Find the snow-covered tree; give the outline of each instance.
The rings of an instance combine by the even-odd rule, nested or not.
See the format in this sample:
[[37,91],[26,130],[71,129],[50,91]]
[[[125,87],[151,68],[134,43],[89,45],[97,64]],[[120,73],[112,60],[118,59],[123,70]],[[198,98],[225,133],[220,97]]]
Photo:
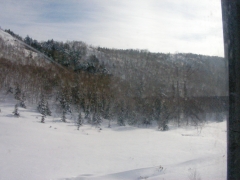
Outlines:
[[9,93],[13,94],[13,88],[11,87],[9,87],[7,91],[7,95]]
[[46,116],[47,112],[46,113],[47,107],[46,106],[46,102],[43,96],[42,95],[40,102],[38,103],[38,107],[37,108],[40,113],[45,116]]
[[26,105],[24,100],[20,100],[19,106],[26,109]]
[[46,104],[46,115],[51,116],[51,112],[52,113],[49,107],[48,101]]
[[41,123],[45,123],[45,115],[42,115],[41,122]]
[[125,126],[125,121],[124,114],[124,110],[122,106],[120,109],[120,111],[118,115],[117,121],[118,125],[123,126]]
[[21,98],[21,91],[18,85],[16,86],[18,87],[16,87],[14,96],[16,100],[20,100]]
[[87,119],[87,122],[90,123],[91,123],[91,120],[89,107],[87,107],[85,111],[85,119]]
[[162,131],[165,131],[169,129],[168,126],[168,122],[172,115],[173,117],[174,113],[174,109],[175,110],[173,106],[174,106],[172,102],[171,101],[167,101],[163,100],[160,104],[160,112],[158,122],[157,120],[158,125],[158,129]]
[[65,97],[63,93],[60,98],[60,104],[62,111],[62,116],[61,120],[64,122],[66,122],[66,116],[67,112],[71,113],[71,111],[70,106]]
[[61,121],[66,122],[66,111],[67,110],[63,109],[61,120]]
[[83,122],[82,115],[81,117],[81,112],[80,110],[78,117],[77,124],[77,128],[79,131],[80,127],[81,125],[82,127]]
[[45,117],[48,116],[46,115],[51,116],[51,112],[49,108],[48,102],[46,102],[44,96],[41,96],[41,99],[39,103],[37,108],[40,113],[42,114],[41,123],[44,123],[45,121]]
[[15,108],[13,112],[13,115],[17,117],[21,116],[20,115],[20,113],[18,111],[18,103],[17,105],[16,103]]
[[97,110],[95,118],[95,121],[93,122],[95,126],[96,125],[98,127],[100,127],[102,120],[100,116],[100,113],[97,111],[99,110]]

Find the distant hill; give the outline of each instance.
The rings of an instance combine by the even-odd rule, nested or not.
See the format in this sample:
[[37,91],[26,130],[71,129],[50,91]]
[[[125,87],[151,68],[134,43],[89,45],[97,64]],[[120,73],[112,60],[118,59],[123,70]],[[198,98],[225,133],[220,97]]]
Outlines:
[[[28,93],[36,102],[44,95],[46,98],[55,95],[59,105],[63,100],[83,110],[86,114],[91,113],[95,123],[100,116],[107,119],[111,116],[117,119],[122,125],[126,119],[131,119],[132,124],[137,118],[142,122],[147,123],[155,119],[161,119],[160,114],[163,110],[163,107],[168,108],[163,111],[172,115],[163,115],[169,118],[176,118],[176,112],[184,111],[191,107],[196,109],[191,114],[202,112],[201,108],[194,102],[192,97],[224,97],[228,95],[227,78],[227,62],[224,58],[188,53],[164,54],[166,53],[152,53],[146,50],[123,49],[112,49],[100,47],[93,47],[83,42],[75,41],[60,42],[51,40],[39,42],[28,36],[23,38],[9,30],[4,31],[0,30],[0,49],[1,67],[2,71],[1,76],[1,88],[20,88],[22,92]],[[176,110],[177,106],[181,106],[181,110]]]

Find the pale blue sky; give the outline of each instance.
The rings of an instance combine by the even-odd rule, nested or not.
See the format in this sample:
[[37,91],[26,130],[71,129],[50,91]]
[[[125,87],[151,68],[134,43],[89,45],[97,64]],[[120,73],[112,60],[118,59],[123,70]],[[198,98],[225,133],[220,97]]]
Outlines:
[[79,40],[95,46],[99,45],[105,47],[126,49],[130,48],[137,49],[147,49],[153,52],[175,53],[176,52],[187,52],[201,54],[223,56],[223,39],[221,15],[221,4],[220,0],[128,0],[44,0],[40,1],[34,0],[0,0],[0,26],[4,29],[10,29],[16,33],[24,37],[28,35],[40,41],[51,39],[63,41],[72,40]]

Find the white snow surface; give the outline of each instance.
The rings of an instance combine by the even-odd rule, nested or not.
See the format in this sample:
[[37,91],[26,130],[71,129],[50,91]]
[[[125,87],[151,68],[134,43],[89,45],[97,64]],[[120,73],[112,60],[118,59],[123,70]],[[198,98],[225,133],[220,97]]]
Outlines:
[[170,126],[170,130],[165,132],[157,131],[155,127],[132,127],[130,126],[120,127],[116,125],[111,128],[107,128],[107,122],[102,124],[101,130],[85,123],[78,132],[76,125],[69,118],[67,123],[61,123],[59,117],[47,117],[45,123],[40,123],[41,115],[36,111],[36,107],[31,106],[26,109],[19,108],[20,116],[19,118],[13,116],[12,112],[17,101],[10,96],[0,95],[0,104],[0,180],[55,180],[59,179],[78,180],[92,179],[97,180],[136,180],[140,179],[157,180],[194,180],[194,173],[196,178],[203,180],[221,180],[226,179],[226,121],[219,123],[212,122],[205,124],[201,131],[191,127],[174,128],[174,126]]

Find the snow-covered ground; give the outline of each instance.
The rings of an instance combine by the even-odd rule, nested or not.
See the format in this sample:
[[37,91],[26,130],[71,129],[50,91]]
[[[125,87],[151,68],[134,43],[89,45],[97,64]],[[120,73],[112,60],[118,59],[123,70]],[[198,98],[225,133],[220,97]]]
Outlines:
[[17,100],[1,95],[0,100],[0,180],[33,180],[62,179],[76,180],[91,179],[112,180],[116,179],[135,180],[139,179],[158,180],[221,180],[226,179],[226,121],[219,123],[208,123],[203,127],[201,131],[192,127],[175,129],[172,125],[167,132],[157,131],[155,127],[143,128],[113,126],[112,128],[107,128],[107,123],[102,125],[102,130],[85,124],[78,130],[74,123],[68,120],[69,123],[61,123],[57,117],[47,117],[45,124],[40,123],[41,115],[37,112],[35,107],[28,107],[28,109],[19,108],[20,116],[19,118],[13,116],[12,113]]

